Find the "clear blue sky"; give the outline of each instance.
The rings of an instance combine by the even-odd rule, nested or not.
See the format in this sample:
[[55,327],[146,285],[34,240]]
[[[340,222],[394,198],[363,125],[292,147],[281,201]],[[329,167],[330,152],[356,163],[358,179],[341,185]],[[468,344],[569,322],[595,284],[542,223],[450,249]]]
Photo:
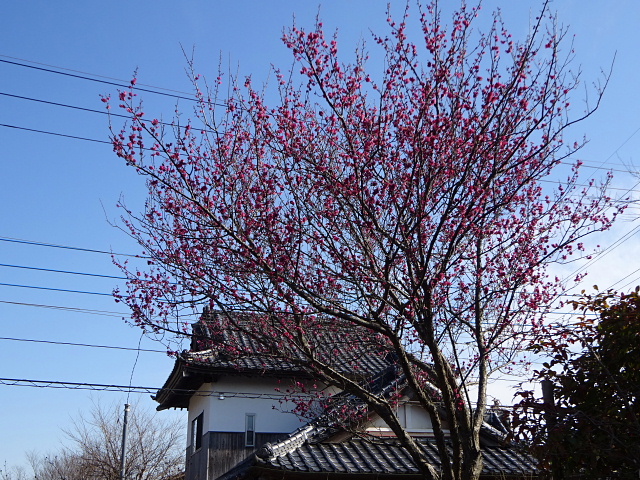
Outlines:
[[[32,268],[0,267],[0,283],[91,292],[79,293],[0,285],[0,377],[82,383],[128,385],[161,387],[174,362],[162,353],[140,352],[123,350],[17,341],[9,338],[137,348],[141,333],[120,320],[127,312],[107,295],[121,282],[117,279],[48,272],[36,268],[119,276],[108,255],[15,242],[8,239],[135,254],[138,247],[119,230],[109,224],[119,216],[115,206],[121,194],[134,209],[144,204],[144,183],[114,156],[109,145],[0,126],[0,264]],[[182,50],[194,51],[199,71],[213,75],[220,60],[242,75],[251,74],[257,83],[267,79],[271,63],[286,68],[291,64],[289,53],[279,40],[283,27],[290,26],[295,15],[297,25],[311,26],[318,10],[328,29],[339,28],[342,51],[351,52],[359,39],[370,40],[369,28],[383,33],[387,0],[363,0],[305,1],[96,1],[1,1],[0,6],[0,124],[58,133],[104,141],[109,137],[106,116],[25,99],[35,99],[101,111],[100,94],[116,93],[117,87],[86,79],[129,79],[137,68],[139,83],[190,93]],[[575,69],[581,68],[584,82],[597,80],[600,69],[608,70],[617,51],[613,75],[599,112],[571,132],[578,141],[585,134],[590,142],[580,155],[586,162],[585,174],[599,176],[601,166],[617,170],[614,188],[634,188],[639,180],[624,172],[637,161],[640,144],[640,94],[639,89],[640,1],[558,0],[551,4],[575,38]],[[91,406],[91,397],[109,403],[126,401],[122,393],[0,385],[0,464],[25,464],[25,451],[51,452],[57,448],[71,417]],[[629,275],[615,286],[640,283],[637,234],[595,263],[587,283],[607,287]],[[536,13],[541,2],[529,0],[487,0],[478,26],[487,25],[492,10],[500,5],[512,34],[520,39],[527,31],[530,12]],[[176,100],[146,94],[148,107],[170,118]],[[626,221],[598,242],[609,246],[637,225]],[[143,338],[141,348],[163,350],[162,344]],[[75,78],[8,62],[65,72],[88,78]],[[155,408],[148,395],[141,395],[141,408]],[[574,97],[575,114],[582,110],[584,98]],[[405,2],[392,2],[399,15]],[[93,313],[72,311],[68,308],[98,310]],[[370,55],[375,59],[377,51],[370,41]],[[638,211],[632,208],[626,218],[631,219]],[[56,310],[35,305],[65,307]],[[190,103],[179,101],[186,112]]]

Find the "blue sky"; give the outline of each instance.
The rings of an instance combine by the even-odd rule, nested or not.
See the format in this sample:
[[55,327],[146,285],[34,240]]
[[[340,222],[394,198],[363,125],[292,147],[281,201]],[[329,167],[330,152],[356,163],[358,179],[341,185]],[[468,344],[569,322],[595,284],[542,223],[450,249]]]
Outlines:
[[[267,80],[271,64],[287,68],[292,59],[280,40],[282,29],[293,23],[311,27],[318,11],[328,29],[338,28],[342,51],[349,53],[360,39],[370,40],[369,29],[383,33],[387,0],[307,1],[103,1],[81,2],[61,0],[0,2],[0,125],[0,253],[0,265],[0,279],[0,288],[0,377],[82,383],[127,385],[161,387],[174,362],[161,352],[135,352],[139,342],[143,349],[163,350],[162,344],[140,337],[140,332],[120,320],[127,312],[108,295],[122,281],[92,275],[120,276],[107,254],[23,243],[31,242],[119,253],[139,253],[136,245],[112,224],[119,215],[115,206],[121,195],[134,210],[144,203],[144,181],[120,162],[107,144],[44,134],[8,127],[13,126],[104,141],[108,138],[107,118],[100,114],[28,100],[34,99],[101,111],[100,94],[116,93],[117,87],[92,80],[120,83],[129,79],[137,68],[139,84],[190,93],[183,50],[194,51],[198,71],[213,76],[219,62],[242,75],[251,74],[256,82]],[[614,196],[629,189],[635,197],[638,179],[627,172],[637,163],[640,144],[639,33],[640,3],[636,1],[556,0],[551,7],[575,37],[575,69],[580,68],[587,88],[616,58],[612,77],[599,111],[569,133],[578,141],[584,134],[590,141],[578,156],[586,161],[585,175],[599,177],[605,167],[615,170]],[[124,403],[127,395],[122,393],[0,385],[0,464],[25,464],[25,452],[35,450],[43,454],[57,449],[72,416],[90,407],[92,400]],[[640,284],[635,215],[638,211],[631,208],[622,223],[598,242],[606,248],[630,232],[629,239],[595,262],[586,285],[618,286]],[[519,39],[527,32],[530,14],[538,11],[540,1],[486,0],[478,27],[487,26],[492,9],[500,6],[510,31]],[[143,96],[149,108],[170,118],[177,99],[155,95]],[[8,339],[38,340],[123,347],[127,350],[40,343]],[[141,395],[140,408],[155,408],[148,395]],[[582,111],[584,98],[574,96],[574,113]],[[87,273],[91,275],[47,272],[36,268]],[[405,2],[393,2],[393,8],[399,15]],[[189,102],[181,100],[178,105],[188,112]],[[76,293],[48,290],[52,288],[88,292]],[[377,53],[371,41],[372,66]],[[29,67],[75,75],[79,78]]]

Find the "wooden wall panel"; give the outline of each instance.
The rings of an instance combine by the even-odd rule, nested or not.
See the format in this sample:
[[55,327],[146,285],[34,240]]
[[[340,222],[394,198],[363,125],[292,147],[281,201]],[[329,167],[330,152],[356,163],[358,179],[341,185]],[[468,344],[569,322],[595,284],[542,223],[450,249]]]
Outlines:
[[264,433],[256,432],[256,447],[244,447],[244,432],[209,432],[204,435],[201,449],[193,453],[187,451],[186,468],[186,480],[214,480],[225,473],[254,452],[267,442],[276,442],[288,436],[288,433]]

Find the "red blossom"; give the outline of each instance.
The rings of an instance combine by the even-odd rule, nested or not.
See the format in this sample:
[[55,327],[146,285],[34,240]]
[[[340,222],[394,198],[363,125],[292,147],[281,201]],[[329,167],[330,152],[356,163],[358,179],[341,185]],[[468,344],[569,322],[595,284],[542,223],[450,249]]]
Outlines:
[[[467,50],[477,9],[459,11],[448,33],[432,4],[426,7],[418,20],[424,37],[414,44],[407,37],[408,12],[399,24],[389,20],[389,37],[373,37],[385,60],[383,72],[367,71],[366,56],[361,51],[352,65],[341,62],[335,38],[327,40],[320,22],[310,32],[294,27],[282,37],[296,61],[290,76],[276,71],[278,101],[271,107],[262,89],[255,89],[249,77],[243,81],[218,76],[211,92],[196,91],[199,102],[194,122],[162,130],[157,119],[147,123],[133,91],[119,92],[120,105],[133,121],[112,136],[114,152],[148,179],[149,200],[144,214],[127,213],[122,224],[154,261],[141,275],[120,264],[129,277],[128,291],[115,297],[131,307],[133,320],[144,328],[181,332],[180,313],[185,305],[264,314],[259,341],[282,356],[307,363],[323,381],[366,397],[361,385],[344,378],[327,366],[332,353],[312,347],[320,316],[366,329],[383,355],[393,355],[422,406],[430,412],[439,436],[445,423],[460,425],[459,447],[472,457],[475,427],[483,415],[468,415],[470,404],[484,410],[489,372],[517,366],[520,344],[544,326],[545,311],[565,286],[547,275],[548,266],[582,250],[583,237],[609,228],[615,215],[607,215],[612,203],[595,184],[582,189],[577,164],[564,184],[555,190],[542,183],[574,149],[563,146],[562,135],[568,122],[567,97],[576,87],[568,73],[568,58],[558,57],[560,37],[545,37],[541,18],[528,38],[519,44],[506,33],[499,18],[471,50]],[[477,397],[471,398],[471,384],[479,385]],[[386,399],[381,411],[395,411]],[[305,385],[292,385],[292,391],[306,389]],[[244,346],[231,345],[237,355]],[[449,455],[443,440],[442,455]]]

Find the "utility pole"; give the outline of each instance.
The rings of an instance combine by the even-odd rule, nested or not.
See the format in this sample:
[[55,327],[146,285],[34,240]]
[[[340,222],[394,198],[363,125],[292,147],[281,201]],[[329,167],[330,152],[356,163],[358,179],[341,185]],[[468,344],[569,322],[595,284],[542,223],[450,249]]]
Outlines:
[[122,440],[121,459],[121,463],[120,480],[125,480],[126,458],[125,459],[126,454],[127,430],[128,414],[130,410],[130,404],[125,404],[124,412],[123,429]]
[[[547,434],[549,437],[557,426],[558,421],[554,393],[554,383],[548,379],[544,379],[541,383],[544,406],[544,415],[546,424]],[[553,480],[564,480],[564,475],[562,465],[556,458],[551,458],[551,468]]]

